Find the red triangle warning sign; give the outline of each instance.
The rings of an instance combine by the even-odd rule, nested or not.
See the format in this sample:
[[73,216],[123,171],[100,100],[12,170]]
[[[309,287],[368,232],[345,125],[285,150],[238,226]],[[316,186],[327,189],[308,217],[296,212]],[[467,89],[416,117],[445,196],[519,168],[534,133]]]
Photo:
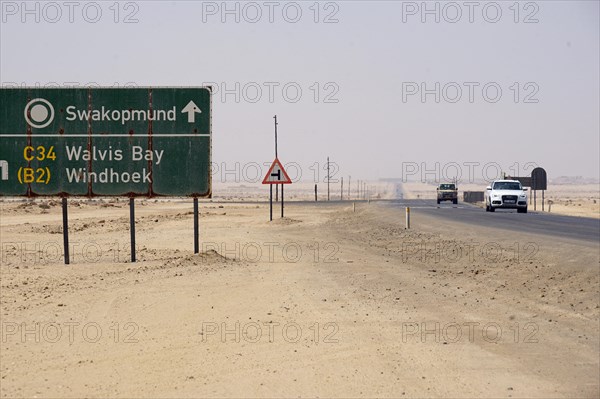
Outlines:
[[276,158],[273,162],[261,184],[290,184],[293,183],[285,171],[280,161]]

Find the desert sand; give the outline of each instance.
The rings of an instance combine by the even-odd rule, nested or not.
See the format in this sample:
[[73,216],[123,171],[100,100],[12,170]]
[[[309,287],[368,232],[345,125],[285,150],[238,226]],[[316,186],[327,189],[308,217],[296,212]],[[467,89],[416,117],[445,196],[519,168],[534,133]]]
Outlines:
[[431,219],[414,211],[412,230],[404,230],[402,212],[379,202],[358,202],[354,213],[351,203],[288,204],[286,218],[268,222],[268,204],[200,202],[201,254],[193,255],[191,200],[137,200],[137,263],[129,263],[128,207],[126,200],[70,200],[71,266],[63,265],[60,203],[41,199],[31,202],[0,202],[0,240],[2,244],[1,299],[0,393],[2,397],[540,397],[599,397],[599,255],[597,243],[558,241],[552,237],[514,234]]

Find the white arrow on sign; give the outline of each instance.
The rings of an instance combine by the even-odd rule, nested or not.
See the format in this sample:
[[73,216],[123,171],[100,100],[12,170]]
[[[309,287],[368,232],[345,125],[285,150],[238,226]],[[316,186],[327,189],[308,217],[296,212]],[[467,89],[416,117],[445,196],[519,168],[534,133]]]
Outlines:
[[181,113],[187,113],[188,115],[188,122],[191,123],[195,123],[195,115],[196,113],[200,113],[202,112],[196,104],[192,101],[191,101],[182,109]]

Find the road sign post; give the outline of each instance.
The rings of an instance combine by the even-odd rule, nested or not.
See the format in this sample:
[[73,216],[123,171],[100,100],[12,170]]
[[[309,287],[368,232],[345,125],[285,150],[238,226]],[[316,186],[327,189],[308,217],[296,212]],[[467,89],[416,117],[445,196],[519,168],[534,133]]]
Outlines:
[[545,207],[544,204],[544,192],[547,188],[547,172],[542,167],[537,167],[532,170],[531,176],[532,182],[532,188],[534,191],[534,210],[536,210],[537,203],[536,196],[537,190],[542,190],[542,210],[543,212]]
[[70,264],[69,244],[68,229],[67,197],[62,197],[62,205],[63,227],[63,233],[64,255],[64,262],[66,265]]
[[210,171],[212,146],[211,122],[212,108],[210,87],[85,88],[4,88],[0,89],[0,196],[60,196],[64,198],[71,196],[119,196],[128,197],[183,196],[210,198],[212,194],[211,175]]
[[273,219],[273,186],[271,183],[270,188],[270,201],[269,199],[270,207],[270,221],[274,220]]
[[198,198],[194,197],[193,201],[194,205],[193,204],[194,210],[194,253],[197,254],[199,253],[199,219]]
[[291,184],[292,182],[287,174],[278,158],[276,158],[273,162],[267,173],[264,178],[262,184],[270,184],[270,219],[272,222],[272,193],[273,191],[272,186],[281,184],[282,189],[281,206],[281,217],[284,218],[284,210],[283,187],[284,184]]
[[131,262],[134,263],[136,262],[136,257],[135,222],[135,210],[134,199],[132,196],[129,200],[130,216],[130,234],[131,256]]

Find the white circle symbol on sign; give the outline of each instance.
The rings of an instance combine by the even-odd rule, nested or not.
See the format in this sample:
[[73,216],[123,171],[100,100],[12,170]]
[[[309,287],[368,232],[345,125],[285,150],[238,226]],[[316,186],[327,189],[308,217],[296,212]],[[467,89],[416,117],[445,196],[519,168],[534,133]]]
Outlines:
[[25,107],[24,111],[24,115],[26,122],[30,125],[35,128],[43,128],[49,125],[53,121],[54,117],[54,109],[51,103],[45,99],[39,98],[30,100]]

